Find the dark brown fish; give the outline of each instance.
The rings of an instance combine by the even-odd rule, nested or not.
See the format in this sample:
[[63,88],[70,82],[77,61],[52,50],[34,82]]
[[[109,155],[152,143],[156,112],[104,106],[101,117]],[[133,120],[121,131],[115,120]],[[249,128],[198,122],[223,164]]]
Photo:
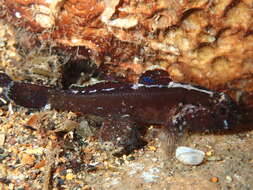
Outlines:
[[130,120],[139,123],[163,125],[167,127],[168,131],[175,133],[180,133],[187,129],[195,131],[229,130],[236,122],[237,118],[237,106],[228,95],[189,84],[173,82],[169,78],[162,70],[155,70],[146,72],[140,79],[139,83],[135,84],[120,82],[104,82],[85,87],[72,86],[69,90],[64,90],[53,87],[49,87],[22,82],[13,81],[4,73],[0,74],[0,86],[4,89],[5,97],[17,104],[29,108],[48,108],[60,110],[68,110],[74,112],[85,114],[92,114],[116,120]]

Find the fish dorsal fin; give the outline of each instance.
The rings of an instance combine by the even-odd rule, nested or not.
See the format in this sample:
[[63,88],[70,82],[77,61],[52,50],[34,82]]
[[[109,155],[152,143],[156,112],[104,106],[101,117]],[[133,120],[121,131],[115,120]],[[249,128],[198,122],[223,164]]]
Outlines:
[[148,70],[142,74],[140,78],[139,79],[139,83],[142,84],[148,85],[157,84],[167,84],[172,81],[167,71],[160,69],[155,69],[153,70]]

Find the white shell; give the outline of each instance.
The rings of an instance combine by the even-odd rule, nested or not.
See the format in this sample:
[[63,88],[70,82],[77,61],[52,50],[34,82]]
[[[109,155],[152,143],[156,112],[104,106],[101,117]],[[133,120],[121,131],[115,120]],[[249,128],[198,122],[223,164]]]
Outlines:
[[206,154],[202,151],[188,147],[181,146],[176,149],[176,158],[181,162],[187,165],[198,165],[202,163],[204,159],[205,155]]

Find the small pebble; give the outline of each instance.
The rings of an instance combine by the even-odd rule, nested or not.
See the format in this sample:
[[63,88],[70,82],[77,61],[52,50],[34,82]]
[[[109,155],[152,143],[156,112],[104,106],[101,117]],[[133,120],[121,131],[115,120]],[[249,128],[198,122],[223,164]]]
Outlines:
[[226,176],[226,181],[229,183],[231,183],[233,179],[232,178],[231,176]]
[[5,141],[5,134],[4,133],[0,133],[0,146],[3,146]]
[[209,150],[211,151],[206,152],[206,156],[210,156],[209,157],[214,155],[214,151],[213,150]]
[[0,162],[3,160],[8,156],[6,155],[0,155]]
[[75,175],[71,172],[70,172],[66,174],[66,180],[73,180],[75,177]]
[[32,148],[28,148],[30,149],[25,150],[25,153],[30,154],[42,155],[44,153],[45,149],[46,148],[40,147],[35,147],[37,148],[34,147]]
[[26,123],[26,125],[31,126],[35,126],[40,118],[41,116],[38,115],[40,114],[33,114]]
[[1,38],[0,39],[0,48],[2,48],[6,46],[6,42],[5,39]]
[[127,157],[128,162],[129,161],[131,161],[135,160],[135,157],[131,155]]
[[57,177],[56,180],[56,184],[59,186],[64,185],[64,180],[59,177]]
[[56,140],[57,138],[57,136],[52,134],[51,136],[50,134],[49,138],[52,140]]
[[38,169],[44,167],[46,165],[46,161],[45,160],[41,160],[41,161],[37,163],[34,167],[34,168]]
[[76,122],[71,120],[65,120],[63,124],[62,124],[60,128],[55,129],[54,132],[68,132],[72,131],[79,126],[79,123]]
[[24,165],[33,165],[35,163],[36,159],[34,155],[30,155],[25,153],[23,155],[22,153],[21,163]]
[[212,157],[207,157],[207,160],[210,161],[222,161],[223,159],[221,157],[217,156],[210,156]]
[[90,125],[89,124],[86,120],[84,120],[80,122],[79,127],[76,128],[76,133],[84,138],[87,138],[96,134],[97,133],[97,129],[94,127],[93,127]]
[[3,154],[4,153],[4,149],[0,148],[0,154]]
[[83,190],[91,190],[91,187],[89,185],[85,185],[83,188]]
[[8,189],[12,189],[10,190],[14,189],[15,185],[12,183],[11,182],[8,186]]
[[7,166],[2,164],[0,164],[0,178],[4,179],[5,177],[6,179],[7,173]]
[[149,146],[148,148],[150,149],[148,150],[155,151],[158,149],[154,146]]
[[214,176],[210,179],[211,182],[216,183],[219,181],[219,178]]
[[181,162],[184,164],[189,165],[198,165],[202,163],[204,159],[205,155],[206,154],[202,151],[188,147],[181,146],[176,149],[176,158]]

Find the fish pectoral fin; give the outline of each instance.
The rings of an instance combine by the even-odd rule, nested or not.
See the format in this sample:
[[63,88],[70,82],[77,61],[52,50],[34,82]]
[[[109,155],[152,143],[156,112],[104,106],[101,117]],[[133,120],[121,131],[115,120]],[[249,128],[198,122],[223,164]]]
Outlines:
[[109,151],[113,152],[114,155],[118,155],[128,153],[134,149],[140,147],[142,143],[141,136],[137,128],[135,123],[124,118],[116,119],[111,119],[111,118],[104,121],[100,130],[99,135],[99,139],[101,144],[103,148]]

